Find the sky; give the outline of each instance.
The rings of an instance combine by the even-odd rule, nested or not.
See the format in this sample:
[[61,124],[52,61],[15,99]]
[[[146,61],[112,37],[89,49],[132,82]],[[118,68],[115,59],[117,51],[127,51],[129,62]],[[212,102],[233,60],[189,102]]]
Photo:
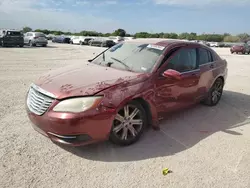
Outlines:
[[143,31],[152,33],[161,32],[173,32],[180,33],[185,32],[208,33],[222,33],[226,32],[231,34],[250,33],[250,25],[248,21],[250,14],[250,0],[0,0],[0,28],[7,28],[20,29],[26,25],[34,29],[46,29],[76,32],[83,30],[94,30],[100,32],[112,32],[119,28],[125,29],[130,34]]

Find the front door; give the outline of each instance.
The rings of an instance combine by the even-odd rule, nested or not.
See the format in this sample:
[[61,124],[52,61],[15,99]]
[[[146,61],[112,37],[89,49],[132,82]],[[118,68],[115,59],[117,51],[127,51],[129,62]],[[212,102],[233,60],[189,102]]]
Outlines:
[[[197,49],[189,47],[182,47],[170,56],[163,65],[159,68],[157,76],[155,83],[155,94],[156,92],[155,101],[156,106],[158,112],[167,112],[176,110],[180,108],[186,107],[194,103],[197,97],[198,93],[197,94],[199,80],[200,76],[200,71],[198,67],[197,60]],[[167,78],[162,76],[162,73],[168,69],[172,69],[177,71],[181,73],[181,80],[177,80],[172,78]]]

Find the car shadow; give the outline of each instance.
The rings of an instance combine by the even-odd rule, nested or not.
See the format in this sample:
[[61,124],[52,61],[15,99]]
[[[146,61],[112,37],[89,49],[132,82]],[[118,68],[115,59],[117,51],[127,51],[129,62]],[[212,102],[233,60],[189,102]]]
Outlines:
[[219,104],[213,107],[209,107],[202,105],[196,105],[195,107],[172,114],[160,123],[161,129],[160,131],[148,130],[138,142],[132,145],[125,147],[120,147],[107,142],[85,146],[79,147],[73,147],[58,145],[63,149],[76,155],[90,160],[112,162],[131,161],[135,161],[165,156],[173,155],[188,149],[194,146],[204,139],[218,132],[224,132],[224,133],[236,136],[241,136],[240,129],[233,130],[233,128],[244,126],[245,124],[250,123],[250,119],[247,118],[250,116],[250,96],[240,93],[229,91],[224,91],[223,96]]

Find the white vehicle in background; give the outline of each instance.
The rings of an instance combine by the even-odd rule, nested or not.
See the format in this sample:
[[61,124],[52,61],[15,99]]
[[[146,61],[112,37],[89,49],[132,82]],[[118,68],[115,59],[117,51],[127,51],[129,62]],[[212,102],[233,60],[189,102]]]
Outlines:
[[209,43],[210,47],[219,47],[219,43],[217,42],[211,42]]
[[133,37],[124,37],[125,42],[126,41],[136,39]]
[[83,40],[84,42],[85,37],[81,36],[75,36],[74,38],[73,36],[72,43],[73,44],[78,44],[79,45]]
[[47,46],[48,42],[47,38],[45,34],[41,32],[28,32],[24,34],[24,44],[31,46],[37,46],[37,45],[45,47]]
[[124,38],[119,36],[111,36],[107,38],[109,39],[107,40],[112,40],[117,44],[120,42],[124,41]]
[[85,45],[87,45],[90,40],[94,39],[94,37],[80,36],[75,36],[72,40],[72,44]]

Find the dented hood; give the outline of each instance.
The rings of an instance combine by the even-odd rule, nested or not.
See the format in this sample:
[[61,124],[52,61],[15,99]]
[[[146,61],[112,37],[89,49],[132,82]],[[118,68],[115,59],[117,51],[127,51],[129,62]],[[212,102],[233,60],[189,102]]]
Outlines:
[[90,63],[79,63],[81,64],[76,64],[57,69],[58,70],[51,71],[44,75],[39,78],[35,84],[45,90],[55,95],[57,99],[61,99],[74,96],[79,96],[94,95],[99,92],[103,90],[123,82],[128,82],[138,77],[142,73],[137,73],[115,69],[94,64]]

